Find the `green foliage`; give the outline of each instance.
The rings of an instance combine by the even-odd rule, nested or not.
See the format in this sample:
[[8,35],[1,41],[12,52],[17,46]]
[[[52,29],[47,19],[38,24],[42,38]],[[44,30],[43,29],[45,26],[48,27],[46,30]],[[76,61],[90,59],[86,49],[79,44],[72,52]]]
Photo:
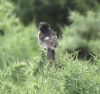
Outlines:
[[56,26],[54,26],[59,24],[61,25],[67,23],[68,25],[70,21],[68,19],[69,14],[69,10],[77,10],[82,12],[80,13],[83,13],[89,9],[93,9],[95,10],[97,9],[99,5],[99,1],[95,0],[58,0],[60,1],[52,0],[10,0],[14,2],[15,2],[16,6],[15,11],[17,15],[17,17],[18,15],[23,23],[24,21],[24,24],[29,24],[31,22],[33,18],[37,18],[35,20],[38,22],[42,21],[46,21],[53,25],[54,27],[58,27]]
[[[64,54],[60,51],[58,56],[57,57],[57,62],[54,62],[54,64],[52,66],[48,65],[48,62],[45,62],[42,67],[38,67],[39,71],[38,70],[37,75],[34,75],[34,73],[36,66],[39,66],[40,59],[38,57],[37,59],[33,58],[30,60],[21,62],[17,60],[15,63],[15,60],[9,63],[11,64],[7,65],[6,64],[5,62],[5,67],[2,71],[0,68],[0,94],[27,94],[25,93],[32,94],[41,94],[39,93],[46,94],[85,94],[99,94],[100,90],[100,72],[99,74],[100,69],[99,66],[91,65],[87,62],[80,61],[76,59],[77,60],[73,60],[73,59],[70,55],[66,54]],[[97,62],[99,60],[98,58]],[[60,68],[59,66],[60,64]]]
[[72,23],[68,28],[67,26],[62,30],[64,31],[63,36],[62,45],[61,45],[64,49],[67,48],[65,49],[71,52],[76,51],[82,52],[79,54],[82,55],[80,54],[85,55],[81,57],[83,57],[88,58],[88,54],[92,54],[92,53],[96,54],[100,54],[100,48],[99,44],[100,36],[100,13],[98,12],[94,13],[96,12],[88,11],[90,12],[86,12],[88,13],[84,16],[76,12],[72,12],[70,18],[70,19],[72,22]]
[[12,67],[11,74],[12,82],[16,83],[19,82],[17,83],[22,84],[23,81],[24,83],[27,76],[26,75],[26,68],[25,64],[16,64],[16,65]]
[[22,59],[26,59],[33,56],[34,54],[35,56],[38,52],[38,50],[37,46],[38,48],[36,33],[38,32],[35,25],[34,24],[34,23],[31,25],[25,28],[26,27],[22,25],[18,18],[16,18],[16,17],[13,13],[13,9],[14,9],[13,5],[5,1],[6,2],[1,2],[0,5],[1,12],[0,13],[0,31],[1,29],[4,33],[4,35],[1,35],[0,38],[0,59],[1,63],[5,58],[7,60],[11,58],[9,57],[13,57],[18,58],[22,60]]

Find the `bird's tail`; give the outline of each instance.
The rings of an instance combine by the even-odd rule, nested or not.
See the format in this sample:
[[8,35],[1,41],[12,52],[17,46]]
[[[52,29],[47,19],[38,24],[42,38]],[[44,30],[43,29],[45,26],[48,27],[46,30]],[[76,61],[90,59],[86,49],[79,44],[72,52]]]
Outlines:
[[48,48],[47,52],[47,56],[48,60],[55,60],[55,50]]

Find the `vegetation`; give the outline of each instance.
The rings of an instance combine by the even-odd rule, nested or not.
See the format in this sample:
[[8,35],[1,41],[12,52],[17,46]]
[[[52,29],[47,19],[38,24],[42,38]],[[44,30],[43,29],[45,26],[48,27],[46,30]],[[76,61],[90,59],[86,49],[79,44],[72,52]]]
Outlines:
[[[85,62],[77,60],[78,59],[74,60],[67,55],[64,55],[60,54],[60,57],[59,55],[55,67],[54,65],[48,68],[45,66],[47,65],[45,61],[44,65],[41,61],[42,65],[40,63],[39,65],[40,59],[32,58],[31,60],[19,62],[21,61],[15,61],[15,60],[11,62],[10,60],[9,65],[6,64],[8,63],[4,63],[3,68],[4,69],[0,69],[0,93],[3,94],[41,94],[39,93],[46,94],[99,94],[100,90],[100,70],[99,66],[89,64],[89,62]],[[63,61],[62,59],[63,57]]]
[[[3,45],[1,46],[0,47],[0,56],[3,56],[4,58],[8,56],[8,57],[10,56],[17,57],[21,59],[21,58],[25,58],[24,59],[36,54],[37,52],[38,54],[38,49],[36,34],[38,32],[34,23],[26,28],[24,28],[26,27],[22,25],[18,18],[14,17],[16,16],[11,14],[13,14],[13,7],[10,3],[6,2],[2,2],[1,5],[3,6],[0,6],[2,11],[0,13],[1,17],[0,15],[0,32],[1,30],[4,34],[5,35],[1,35],[0,38],[0,45]],[[6,12],[6,16],[5,14]]]
[[58,0],[60,1],[52,0],[29,0],[31,1],[27,0],[10,0],[13,1],[16,6],[15,5],[15,9],[14,11],[16,14],[25,25],[30,24],[33,19],[34,21],[34,17],[36,22],[45,21],[50,23],[53,27],[54,28],[59,28],[59,25],[64,26],[62,25],[69,24],[70,24],[70,20],[68,19],[70,11],[74,11],[75,10],[81,12],[83,14],[85,14],[85,11],[90,10],[90,9],[95,11],[99,9],[99,5],[100,1],[98,0],[73,0],[75,1],[71,0]]
[[[88,59],[92,58],[95,54],[100,54],[100,46],[98,46],[100,38],[100,19],[99,21],[100,17],[100,13],[98,12],[88,11],[85,16],[80,14],[76,12],[72,12],[70,17],[69,18],[72,22],[72,24],[70,26],[66,27],[63,29],[61,30],[64,32],[63,35],[62,44],[61,46],[66,50],[70,52],[79,51],[79,57],[81,58]],[[65,40],[67,41],[64,41]]]
[[[69,26],[61,27],[62,34],[62,38],[60,39],[59,40],[59,47],[56,52],[56,61],[51,64],[48,64],[48,60],[46,58],[45,53],[41,55],[41,49],[38,44],[37,39],[38,30],[35,22],[33,21],[30,25],[26,26],[24,26],[15,13],[14,10],[16,7],[16,5],[11,3],[11,1],[7,0],[0,0],[0,94],[99,94],[100,92],[100,49],[99,45],[100,35],[100,14],[98,11],[94,12],[95,11],[89,11],[84,14],[84,15],[78,12],[71,12],[70,16],[69,17],[70,22],[71,22]],[[46,2],[48,9],[51,5],[49,0],[42,0]],[[24,0],[14,0],[17,4],[22,4],[17,2],[23,2],[24,5]],[[82,0],[74,0],[77,1],[81,5]],[[88,56],[90,53],[91,57],[89,59]],[[54,7],[56,3],[54,0]],[[60,0],[61,2],[63,1],[64,3],[64,0]],[[80,55],[81,59],[78,59]],[[30,5],[31,3],[32,0],[30,0]],[[95,2],[96,0],[92,1],[91,2]],[[71,6],[69,3],[67,5]],[[81,8],[83,11],[83,6]],[[82,1],[85,2],[86,0]],[[69,2],[72,3],[72,1]],[[58,3],[61,4],[63,3]],[[90,59],[93,58],[92,60]]]

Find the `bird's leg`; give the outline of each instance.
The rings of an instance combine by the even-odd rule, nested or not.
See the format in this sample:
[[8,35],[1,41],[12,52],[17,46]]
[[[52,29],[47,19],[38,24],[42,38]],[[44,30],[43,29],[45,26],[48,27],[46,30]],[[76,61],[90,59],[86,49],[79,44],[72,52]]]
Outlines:
[[47,56],[48,62],[50,65],[53,64],[54,61],[52,60],[55,60],[55,50],[48,48],[47,51]]
[[47,59],[50,60],[50,56],[51,52],[49,48],[47,48]]
[[55,50],[52,49],[52,51],[51,56],[53,57],[51,57],[53,61],[54,59],[55,61]]

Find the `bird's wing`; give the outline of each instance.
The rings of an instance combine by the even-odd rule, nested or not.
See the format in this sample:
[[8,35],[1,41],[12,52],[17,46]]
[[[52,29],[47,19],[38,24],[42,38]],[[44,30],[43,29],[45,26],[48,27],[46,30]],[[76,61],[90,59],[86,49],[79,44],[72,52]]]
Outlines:
[[46,37],[45,37],[44,41],[45,45],[49,48],[54,49],[58,46],[58,41],[57,36],[56,38],[53,34],[52,36]]

